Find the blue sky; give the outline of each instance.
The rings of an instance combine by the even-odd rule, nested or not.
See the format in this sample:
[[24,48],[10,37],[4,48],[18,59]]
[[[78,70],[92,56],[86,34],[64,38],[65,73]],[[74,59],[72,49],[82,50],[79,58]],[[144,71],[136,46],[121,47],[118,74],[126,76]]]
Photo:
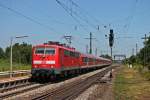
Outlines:
[[[0,47],[5,48],[10,45],[10,37],[13,36],[13,37],[17,36],[28,35],[28,38],[20,39],[14,39],[14,43],[19,42],[26,42],[34,45],[43,43],[50,40],[58,41],[63,42],[67,42],[63,38],[64,35],[73,35],[72,45],[80,51],[85,52],[86,45],[89,44],[89,40],[84,39],[89,37],[89,33],[92,32],[93,36],[97,40],[93,40],[93,54],[96,47],[98,50],[98,54],[105,54],[110,52],[108,44],[108,39],[105,38],[105,34],[108,34],[110,28],[114,29],[115,37],[116,37],[113,49],[114,54],[124,54],[128,55],[128,56],[132,54],[132,49],[135,48],[136,43],[138,43],[138,51],[143,45],[143,41],[141,38],[145,34],[149,35],[150,30],[150,13],[149,8],[150,0],[73,0],[78,6],[73,5],[69,0],[58,0],[67,5],[72,12],[72,16],[79,20],[78,22],[71,17],[55,0],[0,0]],[[14,10],[35,21],[35,22],[28,19],[1,6],[1,5],[5,6]],[[99,30],[97,30],[97,26],[99,26]]]

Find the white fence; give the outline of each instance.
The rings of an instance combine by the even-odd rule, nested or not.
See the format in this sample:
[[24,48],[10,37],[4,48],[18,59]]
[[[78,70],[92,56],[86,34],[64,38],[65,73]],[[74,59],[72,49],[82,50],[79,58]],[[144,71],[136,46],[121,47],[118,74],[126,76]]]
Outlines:
[[0,76],[10,76],[12,73],[12,76],[19,74],[30,74],[31,72],[31,70],[16,70],[18,71],[14,71],[11,73],[10,71],[0,72]]

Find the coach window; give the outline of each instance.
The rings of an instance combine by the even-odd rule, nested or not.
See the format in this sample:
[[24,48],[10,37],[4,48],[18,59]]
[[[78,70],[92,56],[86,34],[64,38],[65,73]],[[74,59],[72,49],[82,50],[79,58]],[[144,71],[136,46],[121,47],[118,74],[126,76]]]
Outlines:
[[82,57],[82,62],[87,62],[87,58],[86,57]]
[[82,57],[82,62],[84,62],[84,57]]
[[89,58],[89,62],[91,62],[91,58]]
[[75,57],[79,58],[77,57],[79,57],[79,53],[75,53]]
[[55,53],[55,49],[53,48],[46,48],[45,53],[45,54],[54,55]]
[[88,62],[88,58],[86,57],[84,57],[84,62]]
[[78,53],[77,57],[79,58],[80,54]]
[[89,62],[89,58],[86,57],[86,62]]
[[95,58],[94,60],[95,64],[97,60]]
[[89,58],[89,62],[92,62],[92,58]]
[[86,61],[89,62],[89,58],[86,58]]
[[91,62],[91,58],[89,58],[89,62]]

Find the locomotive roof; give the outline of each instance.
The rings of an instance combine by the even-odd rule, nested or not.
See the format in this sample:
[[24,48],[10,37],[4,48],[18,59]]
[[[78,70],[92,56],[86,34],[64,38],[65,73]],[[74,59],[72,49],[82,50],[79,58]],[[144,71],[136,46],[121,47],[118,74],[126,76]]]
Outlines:
[[[33,47],[54,47],[55,49],[55,47],[64,49],[69,51],[76,52],[80,53],[81,52],[74,50],[76,49],[68,46],[54,44],[39,44],[41,45],[37,45]],[[105,58],[101,57],[97,57],[91,54],[87,54],[81,53],[81,56],[85,57],[98,59],[110,61],[110,59]]]
[[80,51],[76,51],[75,48],[69,47],[70,46],[65,46],[53,44],[39,44],[41,45],[37,45],[33,47],[52,47],[56,48],[54,47],[60,48],[74,52],[78,52]]

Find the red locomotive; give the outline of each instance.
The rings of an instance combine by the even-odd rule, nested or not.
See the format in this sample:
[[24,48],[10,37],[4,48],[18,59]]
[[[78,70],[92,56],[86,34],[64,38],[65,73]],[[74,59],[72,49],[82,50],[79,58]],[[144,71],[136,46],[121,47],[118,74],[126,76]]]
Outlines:
[[64,75],[73,74],[79,73],[84,71],[97,69],[102,67],[103,66],[109,65],[113,62],[111,60],[93,56],[94,55],[80,53],[80,52],[75,50],[75,48],[71,48],[71,47],[64,45],[66,44],[61,44],[58,42],[54,42],[50,41],[47,43],[45,43],[41,45],[37,45],[33,47],[32,52],[32,69],[31,73],[33,78],[38,77],[44,77],[48,78],[52,76],[60,75]]

